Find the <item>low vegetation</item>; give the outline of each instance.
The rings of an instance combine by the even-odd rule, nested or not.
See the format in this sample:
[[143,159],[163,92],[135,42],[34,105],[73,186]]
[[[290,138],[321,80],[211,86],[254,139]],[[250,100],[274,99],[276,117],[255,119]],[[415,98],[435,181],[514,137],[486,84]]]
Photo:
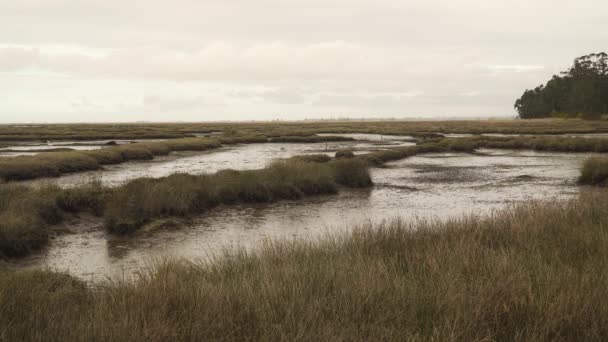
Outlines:
[[[608,139],[540,137],[492,137],[476,136],[468,138],[454,138],[432,139],[412,146],[383,150],[347,158],[344,151],[339,151],[335,160],[324,154],[299,156],[287,161],[276,163],[263,170],[247,171],[225,171],[212,175],[197,176],[180,174],[158,179],[138,179],[113,189],[79,187],[68,190],[46,187],[29,191],[25,188],[9,186],[3,188],[3,203],[0,209],[0,253],[6,256],[20,256],[45,244],[53,224],[59,222],[64,213],[90,210],[105,217],[106,226],[113,233],[130,233],[152,220],[166,216],[199,214],[216,206],[237,203],[266,202],[317,194],[334,193],[338,185],[353,187],[362,187],[371,185],[367,165],[380,166],[388,162],[423,153],[448,152],[473,152],[480,147],[575,152],[608,152]],[[97,168],[103,165],[138,159],[148,159],[174,151],[211,149],[219,147],[220,143],[214,139],[192,138],[153,143],[121,145],[100,150],[45,154],[36,158],[21,157],[0,159],[0,175],[5,179],[21,179],[44,175],[53,175]],[[584,164],[580,181],[585,184],[606,184],[607,170],[604,159],[594,158]],[[232,142],[237,143],[256,137],[236,136]],[[5,162],[6,159],[20,162]]]
[[72,189],[63,189],[53,186],[46,186],[39,188],[32,188],[21,186],[8,185],[0,186],[0,257],[16,257],[25,255],[32,251],[41,247],[46,244],[52,231],[52,226],[61,222],[65,216],[71,212],[80,212],[88,210],[97,215],[101,215],[103,211],[106,190],[96,183]]
[[319,136],[313,135],[311,136],[282,136],[270,138],[269,142],[274,143],[310,143],[329,142],[350,141],[354,141],[355,139],[350,137],[338,136]]
[[409,136],[419,138],[434,138],[441,137],[441,133],[468,133],[472,134],[491,133],[518,134],[608,133],[608,120],[596,121],[573,119],[504,120],[461,120],[439,121],[359,120],[341,120],[282,122],[205,123],[176,123],[156,124],[150,123],[116,124],[80,124],[68,125],[64,124],[42,125],[0,125],[0,142],[16,141],[79,140],[168,138],[184,138],[194,134],[202,135],[214,132],[223,134],[213,136],[219,138],[232,138],[236,136],[250,136],[260,140],[270,138],[285,136],[310,136],[321,133],[329,134],[348,133],[366,133]]
[[151,219],[166,216],[181,216],[201,213],[221,204],[269,202],[285,199],[297,199],[304,196],[336,193],[338,185],[350,187],[363,187],[371,185],[371,179],[366,165],[360,161],[335,161],[323,163],[311,163],[293,160],[276,162],[264,169],[243,171],[226,170],[210,175],[199,175],[177,174],[168,177],[155,179],[138,179],[115,189],[107,202],[105,216],[106,226],[111,232],[122,234],[136,230]]
[[203,138],[186,138],[166,141],[130,144],[107,147],[103,149],[86,151],[52,152],[31,156],[23,156],[0,158],[0,179],[5,181],[30,179],[42,177],[55,177],[67,173],[100,169],[104,165],[121,163],[133,160],[149,160],[158,155],[165,155],[173,151],[202,151],[221,147],[220,143],[216,140]]
[[517,137],[484,137],[462,138],[472,141],[478,147],[505,149],[524,149],[540,151],[571,152],[594,152],[603,153],[608,152],[608,138],[594,138],[572,137],[565,137],[543,136],[538,137],[530,136],[519,136]]
[[201,151],[213,149],[226,145],[257,143],[310,143],[340,141],[350,141],[354,139],[338,136],[285,136],[270,138],[259,135],[235,136],[221,137],[217,139],[201,138],[189,138],[169,140],[165,141],[114,145],[102,149],[87,151],[79,151],[67,149],[45,150],[45,154],[0,158],[0,180],[8,181],[60,176],[62,174],[100,169],[103,165],[116,164],[134,160],[152,160],[154,156],[165,155],[175,151]]
[[363,226],[349,235],[329,237],[320,241],[269,243],[252,253],[232,253],[208,262],[164,261],[133,280],[120,279],[90,288],[68,275],[41,270],[5,271],[0,274],[0,339],[9,341],[46,340],[66,341],[87,340],[130,341],[201,340],[387,340],[540,341],[571,340],[600,341],[608,339],[608,305],[604,299],[608,296],[608,271],[605,266],[608,262],[608,191],[593,191],[568,202],[527,202],[487,218],[466,217],[444,223],[420,223],[412,225],[397,221],[376,226]]
[[413,146],[395,148],[373,152],[357,156],[357,158],[366,161],[369,165],[379,166],[388,162],[402,159],[419,154],[428,153],[457,152],[474,152],[479,145],[477,141],[465,138],[455,138],[453,139],[440,139],[433,141],[427,142]]
[[67,214],[88,211],[104,217],[107,229],[112,233],[123,234],[133,232],[146,223],[165,216],[184,216],[202,213],[216,206],[244,203],[271,202],[284,199],[297,199],[305,196],[336,193],[339,186],[352,187],[365,187],[371,185],[371,179],[366,164],[359,160],[341,160],[320,162],[315,156],[314,160],[294,159],[276,162],[264,169],[247,171],[224,170],[212,175],[198,175],[178,174],[158,179],[140,178],[116,188],[104,188],[98,183],[66,189],[55,186],[46,186],[35,188],[13,185],[0,186],[0,257],[15,257],[22,256],[45,245],[55,225],[61,222]]
[[335,157],[336,159],[347,158],[345,159],[354,158],[355,156],[355,155],[352,151],[348,150],[340,150],[335,153]]
[[293,159],[306,162],[310,162],[325,163],[331,161],[332,159],[329,155],[323,154],[304,154],[306,155],[301,155],[293,157],[292,159]]
[[585,161],[581,170],[581,175],[579,180],[582,184],[597,185],[608,185],[608,157],[592,157],[585,160]]

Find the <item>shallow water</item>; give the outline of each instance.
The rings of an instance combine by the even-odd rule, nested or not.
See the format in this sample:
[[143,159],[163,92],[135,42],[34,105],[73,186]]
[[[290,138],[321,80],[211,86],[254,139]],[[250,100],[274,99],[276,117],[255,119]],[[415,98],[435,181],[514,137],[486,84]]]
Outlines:
[[400,135],[387,135],[379,134],[357,133],[323,133],[321,134],[316,134],[319,136],[336,136],[352,138],[356,140],[379,141],[390,141],[394,142],[415,140],[414,136]]
[[330,155],[334,155],[337,150],[348,149],[358,154],[391,147],[415,145],[409,142],[389,143],[362,141],[347,141],[349,142],[309,143],[272,143],[239,145],[202,152],[176,152],[166,156],[158,157],[150,161],[137,161],[107,166],[102,170],[98,170],[67,175],[57,178],[38,179],[20,183],[27,184],[44,184],[49,183],[67,187],[78,185],[90,182],[94,179],[99,180],[106,186],[116,186],[133,179],[143,177],[151,177],[155,178],[167,176],[174,173],[187,173],[194,174],[213,173],[223,169],[233,169],[242,170],[259,169],[264,167],[275,159],[289,158],[297,155],[321,153]]
[[[326,234],[349,230],[364,222],[376,222],[397,217],[410,222],[417,219],[442,220],[468,214],[483,215],[517,202],[529,199],[553,200],[572,197],[579,192],[576,182],[579,165],[589,154],[544,153],[525,151],[481,150],[481,155],[450,153],[422,155],[390,163],[385,168],[371,169],[375,187],[367,190],[343,190],[336,195],[314,197],[296,201],[284,201],[272,204],[241,205],[215,209],[200,217],[190,220],[185,226],[120,238],[109,236],[103,232],[101,221],[86,219],[71,228],[78,232],[59,236],[42,252],[17,262],[21,267],[44,266],[67,271],[86,280],[99,280],[118,273],[129,276],[154,258],[168,256],[204,259],[235,247],[254,248],[267,239],[315,238]],[[238,158],[238,164],[229,164],[236,160],[233,155],[248,156],[250,151],[260,147],[249,145],[242,147],[246,153],[229,150],[192,158],[215,158],[215,168],[234,167],[253,167],[257,161]],[[281,153],[281,145],[266,144],[270,149],[263,148],[271,157]],[[294,149],[294,154],[317,149],[309,144]]]
[[[168,139],[139,139],[137,140],[89,140],[67,141],[56,141],[44,143],[26,142],[18,142],[10,143],[6,146],[0,148],[0,157],[7,157],[29,155],[35,155],[43,152],[40,150],[48,150],[60,148],[67,148],[80,151],[95,150],[112,146],[107,144],[111,141],[119,145],[124,144],[128,144],[136,142],[151,142],[167,140]],[[11,150],[13,152],[3,152],[3,151]]]

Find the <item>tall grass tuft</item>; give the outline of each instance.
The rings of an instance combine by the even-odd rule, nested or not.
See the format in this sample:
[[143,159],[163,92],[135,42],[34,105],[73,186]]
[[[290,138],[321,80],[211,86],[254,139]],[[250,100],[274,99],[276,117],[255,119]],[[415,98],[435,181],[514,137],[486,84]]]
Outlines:
[[0,185],[0,257],[16,257],[23,256],[45,245],[48,240],[51,226],[60,223],[68,212],[90,211],[97,215],[101,215],[103,211],[107,189],[103,189],[97,182],[92,184],[70,189],[64,189],[54,186],[44,186],[40,188],[31,188],[23,186],[9,185]]
[[608,181],[608,157],[592,157],[587,159],[586,159],[582,166],[581,173],[579,180],[580,183],[592,185],[606,185]]

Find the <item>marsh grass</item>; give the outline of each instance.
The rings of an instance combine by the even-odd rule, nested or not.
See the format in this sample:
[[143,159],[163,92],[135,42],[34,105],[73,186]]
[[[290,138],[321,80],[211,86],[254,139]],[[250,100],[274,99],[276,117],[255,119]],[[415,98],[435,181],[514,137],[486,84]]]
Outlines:
[[39,188],[31,188],[22,186],[10,185],[0,186],[0,257],[14,257],[23,256],[45,245],[51,232],[51,227],[61,222],[67,213],[89,211],[96,215],[102,215],[104,206],[107,189],[103,189],[99,183],[92,183],[78,188],[64,189],[54,186],[43,186]]
[[270,138],[268,142],[275,143],[310,143],[331,142],[352,141],[356,140],[354,138],[341,136],[320,136],[313,135],[309,136],[281,136]]
[[[221,126],[227,132],[234,132],[213,139],[203,138],[188,138],[163,141],[113,146],[98,150],[84,151],[45,152],[38,155],[0,158],[0,179],[5,181],[31,179],[41,177],[53,177],[68,173],[100,169],[104,165],[121,163],[132,160],[150,160],[156,156],[168,154],[173,151],[201,151],[217,148],[223,145],[258,143],[315,143],[335,141],[350,141],[354,138],[339,136],[319,136],[313,134],[327,132],[369,133],[390,134],[405,134],[418,137],[419,148],[397,148],[372,154],[365,158],[376,164],[389,160],[401,159],[400,155],[409,156],[412,151],[436,148],[438,152],[445,151],[470,152],[479,147],[506,149],[525,149],[541,151],[570,152],[608,152],[608,139],[600,138],[581,138],[546,136],[528,136],[498,137],[476,136],[465,138],[444,138],[438,133],[419,131],[401,131],[397,128],[405,124],[411,130],[414,126],[421,131],[423,127],[443,132],[462,132],[466,127],[459,126],[464,122],[437,123],[419,122],[407,123],[371,122],[367,128],[359,123],[351,123],[338,126],[334,122],[326,125],[314,124],[306,124],[299,128],[288,124],[275,126],[271,124]],[[542,132],[542,124],[552,128],[548,133],[556,134],[567,129],[560,121],[539,121],[519,125],[512,122],[495,121],[493,126],[483,121],[475,122],[472,127],[487,127],[489,132],[508,132],[512,130],[524,132]],[[599,124],[595,130],[586,122],[575,120],[567,120],[573,124],[572,132],[608,132],[608,122]],[[470,131],[477,132],[477,128],[471,128]]]
[[[603,139],[572,138],[522,137],[499,138],[491,137],[474,137],[470,138],[449,138],[428,140],[415,146],[389,149],[348,158],[332,159],[325,155],[298,156],[286,161],[273,164],[264,170],[244,171],[225,170],[213,175],[199,176],[180,174],[158,179],[137,179],[115,189],[104,189],[99,186],[68,189],[48,188],[29,191],[16,187],[6,187],[4,197],[6,210],[0,210],[0,253],[9,256],[20,256],[45,244],[48,237],[49,226],[60,220],[62,213],[77,212],[88,210],[105,218],[106,225],[110,232],[123,234],[135,231],[152,220],[164,217],[199,214],[221,204],[268,202],[317,194],[336,193],[337,186],[364,187],[372,185],[367,166],[380,166],[387,162],[405,158],[422,153],[473,152],[480,147],[509,148],[567,151],[603,151],[605,144]],[[216,140],[193,138],[174,140],[170,142],[123,145],[100,150],[59,154],[50,153],[40,158],[15,158],[28,162],[12,164],[4,170],[0,159],[0,173],[9,179],[39,174],[55,175],[98,167],[102,164],[109,164],[136,159],[148,159],[174,151],[193,150],[204,150],[221,146]],[[605,184],[607,169],[604,159],[592,159],[586,163],[581,172],[580,182],[587,184]],[[233,137],[232,143],[240,143],[249,137]],[[30,211],[23,209],[29,206],[34,209]]]
[[103,149],[88,151],[50,152],[38,155],[0,158],[0,179],[5,181],[30,179],[42,177],[54,177],[69,173],[99,169],[104,165],[121,163],[132,160],[149,160],[159,155],[166,155],[173,151],[202,151],[221,147],[219,142],[213,139],[197,138],[186,138],[159,142],[140,143],[112,146]]
[[366,187],[372,184],[367,165],[359,160],[322,161],[316,158],[292,159],[275,162],[263,169],[245,171],[225,170],[209,175],[176,174],[162,178],[140,178],[115,188],[105,188],[98,182],[66,189],[55,186],[30,187],[8,184],[0,186],[0,257],[17,257],[25,255],[45,245],[54,225],[60,223],[67,214],[87,211],[104,218],[106,227],[110,232],[120,234],[131,233],[150,221],[166,217],[186,216],[203,213],[216,206],[243,203],[273,202],[284,199],[297,199],[307,196],[336,193],[339,186],[352,187]]
[[350,187],[365,187],[371,185],[371,179],[366,165],[359,160],[345,161],[334,161],[322,163],[301,161],[296,159],[275,162],[263,169],[243,171],[226,170],[210,175],[175,174],[168,177],[155,179],[137,179],[115,189],[106,204],[105,216],[106,226],[111,232],[122,234],[133,232],[152,219],[168,216],[182,216],[201,213],[221,204],[272,202],[284,199],[297,199],[305,196],[336,193],[339,185]]
[[608,191],[594,191],[567,202],[527,202],[485,218],[465,217],[442,223],[408,223],[395,221],[373,226],[361,226],[350,234],[327,237],[318,241],[269,242],[254,252],[232,252],[206,263],[167,260],[141,272],[135,280],[119,278],[90,288],[68,275],[46,271],[4,272],[0,277],[0,340],[68,340],[130,341],[201,340],[333,340],[536,341],[602,341],[608,339],[608,269]]
[[291,158],[293,159],[306,162],[310,162],[325,163],[331,161],[332,159],[331,157],[325,154],[307,154],[303,155],[299,155]]
[[298,122],[252,122],[230,123],[169,123],[161,124],[149,123],[127,124],[80,124],[68,125],[64,124],[42,125],[0,125],[0,141],[85,140],[112,139],[183,138],[198,133],[224,132],[224,137],[242,135],[263,135],[269,137],[292,136],[309,136],[320,133],[362,133],[411,136],[424,139],[441,137],[441,133],[470,133],[474,134],[491,133],[516,134],[552,134],[575,133],[597,133],[608,132],[608,121],[566,120],[466,120],[432,121],[368,120],[363,121],[351,120],[302,121]]
[[579,178],[579,182],[583,184],[596,185],[608,185],[608,157],[592,157],[585,160],[581,169],[581,175]]
[[503,149],[524,149],[540,151],[571,152],[594,152],[603,153],[608,152],[608,138],[594,138],[572,137],[565,137],[543,136],[539,137],[529,136],[522,136],[518,137],[484,137],[464,138],[475,143],[480,147]]
[[354,158],[355,156],[355,155],[352,151],[348,150],[340,150],[335,153],[335,158],[338,159],[343,158],[347,159]]
[[418,154],[431,153],[461,152],[466,153],[474,152],[480,145],[478,142],[470,139],[462,138],[456,138],[452,139],[436,139],[424,142],[414,146],[387,149],[356,156],[356,159],[360,159],[373,166],[380,166],[387,162],[394,161],[410,157]]

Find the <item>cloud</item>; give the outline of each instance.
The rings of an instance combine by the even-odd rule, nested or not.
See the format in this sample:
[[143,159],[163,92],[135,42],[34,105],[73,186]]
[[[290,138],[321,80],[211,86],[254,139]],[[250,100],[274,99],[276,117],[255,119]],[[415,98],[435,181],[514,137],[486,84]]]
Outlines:
[[472,90],[474,91],[470,91],[461,93],[461,96],[468,97],[476,97],[482,94],[481,93],[480,91]]
[[485,66],[490,70],[498,72],[508,71],[517,72],[526,72],[540,70],[544,69],[545,67],[541,65],[487,65],[489,66]]
[[[400,49],[385,49],[372,47],[341,41],[333,41],[310,44],[290,44],[279,42],[241,46],[220,42],[209,44],[202,48],[190,51],[149,48],[130,48],[109,50],[104,54],[93,55],[71,51],[66,53],[56,52],[50,53],[39,48],[13,47],[0,47],[0,70],[9,71],[16,71],[29,68],[37,68],[65,74],[86,77],[133,78],[189,81],[204,80],[347,80],[401,79],[422,76],[420,70],[414,67],[422,59],[433,59],[433,55],[424,57],[417,52]],[[460,69],[459,64],[447,65],[438,58],[434,68],[447,71],[451,68]]]
[[48,117],[59,120],[110,118],[142,120],[150,117],[195,118],[202,111],[208,112],[204,119],[213,119],[213,115],[236,118],[270,117],[276,113],[292,118],[311,113],[365,113],[387,111],[394,113],[476,115],[513,112],[512,103],[524,90],[545,82],[552,75],[568,67],[575,57],[601,49],[608,40],[608,3],[604,0],[571,1],[567,0],[459,0],[258,0],[137,0],[120,2],[103,0],[22,0],[0,2],[0,86],[4,96],[0,106],[0,121],[16,121]]

